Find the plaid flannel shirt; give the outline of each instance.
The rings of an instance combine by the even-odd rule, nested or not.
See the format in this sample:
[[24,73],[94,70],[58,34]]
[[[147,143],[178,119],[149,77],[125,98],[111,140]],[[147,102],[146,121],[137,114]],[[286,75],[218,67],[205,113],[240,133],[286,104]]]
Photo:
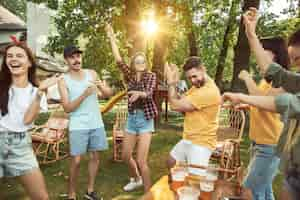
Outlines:
[[[143,90],[147,95],[147,97],[142,99],[145,116],[146,119],[149,120],[156,117],[158,113],[158,110],[155,103],[154,98],[154,91],[156,87],[156,75],[155,73],[147,72],[144,73],[141,81],[137,82],[135,75],[135,73],[131,71],[128,65],[122,61],[123,62],[117,62],[117,64],[121,71],[123,72],[125,81],[128,85],[128,88],[130,88],[134,85],[139,84],[137,83],[142,84],[142,88]],[[134,111],[133,104],[129,102],[128,103],[128,109],[129,113]]]

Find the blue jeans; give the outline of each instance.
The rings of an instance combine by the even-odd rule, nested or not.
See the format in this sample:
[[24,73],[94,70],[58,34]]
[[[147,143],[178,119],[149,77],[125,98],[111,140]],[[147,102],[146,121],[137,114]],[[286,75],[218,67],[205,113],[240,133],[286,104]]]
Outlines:
[[253,143],[251,150],[251,156],[248,168],[248,172],[245,178],[244,182],[244,186],[252,191],[253,200],[274,200],[274,198],[272,186],[272,182],[277,172],[280,160],[278,156],[275,155],[275,145],[265,145],[257,144]]

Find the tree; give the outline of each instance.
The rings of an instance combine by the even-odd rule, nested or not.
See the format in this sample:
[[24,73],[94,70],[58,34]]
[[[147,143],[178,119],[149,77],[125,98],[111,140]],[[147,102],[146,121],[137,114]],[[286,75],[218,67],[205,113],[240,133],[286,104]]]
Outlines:
[[[170,38],[167,31],[165,31],[161,28],[159,28],[157,33],[155,34],[154,41],[153,53],[152,64],[152,71],[156,73],[158,80],[158,84],[162,84],[162,83],[164,79],[163,74],[165,61],[168,47],[169,40]],[[154,9],[156,13],[156,18],[158,22],[158,26],[161,27],[165,27],[163,28],[168,29],[168,17],[166,13],[167,7],[166,9],[166,4],[163,4],[163,0],[155,0],[154,3]]]
[[130,57],[136,53],[141,51],[144,52],[145,50],[145,43],[142,35],[140,29],[141,29],[140,25],[141,11],[141,1],[139,0],[126,0],[125,3],[124,17],[124,21],[126,32],[126,38],[129,45],[128,46],[128,51],[129,57]]
[[[243,19],[241,15],[241,18],[239,28],[238,40],[236,45],[234,49],[234,62],[233,75],[231,83],[231,90],[234,91],[243,91],[247,90],[243,82],[238,77],[239,72],[242,70],[249,70],[249,66],[250,52],[249,46],[247,38],[245,34],[245,28],[243,24]],[[245,0],[242,9],[243,13],[251,7],[254,7],[259,8],[259,5],[260,1],[258,0]]]
[[222,83],[223,77],[223,73],[225,66],[225,62],[227,57],[227,53],[229,48],[231,37],[232,39],[234,35],[233,34],[236,29],[236,23],[237,11],[239,8],[239,0],[233,0],[232,3],[230,10],[227,24],[223,40],[222,48],[218,59],[218,63],[216,68],[215,81],[218,87],[222,90],[225,89],[222,87],[224,87]]
[[1,5],[6,8],[11,12],[18,16],[23,20],[26,21],[26,0],[1,0]]

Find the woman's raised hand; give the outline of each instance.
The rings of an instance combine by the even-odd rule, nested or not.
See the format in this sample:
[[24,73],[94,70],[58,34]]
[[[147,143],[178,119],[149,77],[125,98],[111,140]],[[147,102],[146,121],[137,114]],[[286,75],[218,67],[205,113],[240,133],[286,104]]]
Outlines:
[[111,25],[107,23],[105,26],[105,30],[107,34],[108,37],[113,37],[114,36],[114,32],[112,26]]
[[258,19],[258,10],[256,8],[252,7],[251,7],[244,13],[243,18],[243,22],[245,27],[245,31],[248,38],[255,35],[257,34],[255,32]]

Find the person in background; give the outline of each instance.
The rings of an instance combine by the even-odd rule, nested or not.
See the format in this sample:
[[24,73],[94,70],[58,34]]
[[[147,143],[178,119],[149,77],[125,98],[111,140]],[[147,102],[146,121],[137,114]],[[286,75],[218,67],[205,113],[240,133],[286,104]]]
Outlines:
[[75,46],[71,45],[64,48],[64,57],[66,62],[69,67],[69,72],[64,75],[59,81],[58,86],[62,104],[65,112],[69,113],[69,138],[71,159],[70,172],[68,195],[69,200],[76,199],[76,180],[78,176],[81,158],[88,150],[90,158],[88,165],[88,182],[87,191],[83,198],[93,200],[99,200],[101,199],[94,189],[96,176],[98,171],[100,159],[99,156],[99,151],[105,151],[108,147],[104,125],[100,111],[98,101],[98,93],[102,97],[108,97],[112,95],[112,89],[103,81],[99,80],[98,74],[94,70],[84,69],[82,67],[82,51]]
[[[260,199],[274,200],[272,185],[273,180],[277,172],[280,160],[278,156],[275,152],[278,141],[284,124],[280,120],[280,115],[275,113],[265,111],[265,110],[250,106],[250,123],[249,136],[252,142],[251,148],[250,159],[248,167],[248,172],[244,180],[244,186],[250,189],[254,200],[262,200]],[[260,41],[264,49],[265,54],[272,58],[273,61],[288,69],[289,61],[287,46],[284,39],[279,37],[262,39]],[[272,87],[272,82],[266,77],[261,80],[257,86],[255,82],[247,71],[240,71],[239,78],[244,81],[247,87],[249,95],[276,95],[286,92],[281,88],[276,88]]]
[[[126,191],[131,191],[143,185],[145,192],[149,190],[151,186],[150,170],[147,162],[150,145],[151,144],[152,132],[154,132],[154,118],[159,114],[153,97],[153,93],[156,87],[156,74],[149,71],[146,58],[144,54],[140,52],[136,53],[132,58],[129,66],[124,62],[120,55],[117,44],[112,27],[107,24],[106,31],[112,47],[112,51],[118,66],[123,73],[126,82],[128,87],[128,113],[125,136],[123,142],[122,157],[129,167],[130,182],[122,188]],[[133,160],[132,152],[137,142],[136,160]]]
[[[299,129],[300,111],[300,98],[299,94],[300,90],[300,76],[299,74],[288,71],[273,61],[271,57],[267,56],[255,32],[258,16],[257,8],[251,8],[243,15],[246,33],[250,46],[250,47],[254,54],[259,68],[265,77],[267,77],[272,81],[272,85],[283,88],[287,93],[282,94],[275,96],[251,96],[240,93],[225,93],[223,96],[223,102],[229,100],[234,104],[246,103],[248,104],[268,111],[280,113],[281,117],[285,120],[283,130],[277,145],[276,152],[280,157],[280,168],[284,175],[284,180],[280,197],[283,200],[295,200],[299,199],[300,193],[300,159],[299,155],[300,151],[300,133]],[[288,44],[289,54],[292,64],[298,65],[300,42],[300,29],[290,36]]]

